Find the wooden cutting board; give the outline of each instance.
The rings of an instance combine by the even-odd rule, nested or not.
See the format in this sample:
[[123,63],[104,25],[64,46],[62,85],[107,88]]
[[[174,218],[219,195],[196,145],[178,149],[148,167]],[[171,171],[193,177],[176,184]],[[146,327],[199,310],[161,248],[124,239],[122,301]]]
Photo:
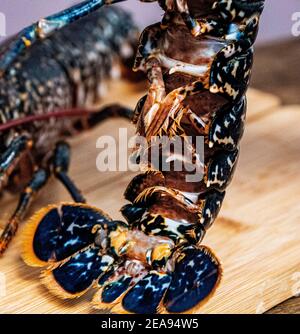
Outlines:
[[[228,191],[224,205],[219,217],[203,242],[214,249],[223,262],[224,278],[214,297],[203,307],[199,309],[199,313],[262,313],[300,291],[300,176],[299,172],[300,156],[300,134],[298,125],[300,121],[300,106],[281,107],[280,102],[276,97],[251,89],[248,94],[249,100],[248,124],[243,141],[239,165],[233,182]],[[51,295],[39,282],[39,271],[28,267],[21,261],[19,243],[22,232],[22,227],[4,258],[0,259],[0,313],[95,313],[90,304],[92,292],[74,301],[62,301]],[[96,149],[97,138],[108,133],[118,138],[119,127],[128,127],[128,123],[123,120],[111,120],[92,131],[72,140],[73,152],[73,160],[71,174],[86,195],[88,202],[101,208],[117,219],[121,217],[118,211],[124,202],[122,196],[124,189],[134,174],[130,172],[98,172],[96,168],[96,157],[100,151]],[[143,89],[126,83],[118,83],[104,103],[118,100],[130,106],[134,106],[139,97],[143,96]],[[53,179],[33,206],[31,213],[48,204],[70,199],[62,187]],[[0,226],[3,226],[16,202],[15,196],[6,194],[1,200]],[[129,135],[134,134],[134,128],[129,126]]]

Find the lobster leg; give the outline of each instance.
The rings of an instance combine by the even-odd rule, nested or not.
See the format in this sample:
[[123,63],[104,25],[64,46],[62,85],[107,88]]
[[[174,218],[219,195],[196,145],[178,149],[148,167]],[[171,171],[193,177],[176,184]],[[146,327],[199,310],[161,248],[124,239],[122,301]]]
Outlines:
[[7,248],[9,243],[13,237],[16,233],[20,222],[24,217],[30,205],[34,198],[37,194],[40,189],[46,184],[49,177],[49,172],[46,170],[41,168],[36,171],[28,185],[22,193],[21,193],[18,205],[14,213],[7,224],[0,238],[0,256],[4,253]]
[[59,142],[56,146],[53,158],[53,171],[55,176],[64,186],[68,191],[75,202],[81,203],[85,203],[86,201],[80,191],[69,177],[68,172],[70,161],[70,146],[65,142]]
[[[16,232],[19,224],[24,217],[30,205],[37,194],[46,183],[50,175],[48,171],[52,169],[54,175],[65,187],[75,202],[80,203],[85,203],[86,201],[80,191],[68,175],[68,171],[70,162],[70,146],[64,142],[58,142],[54,151],[53,159],[48,162],[46,169],[38,169],[25,189],[20,196],[19,202],[15,211],[5,228],[0,238],[0,254],[3,254],[7,248],[9,243]],[[6,178],[8,176],[19,161],[21,154],[25,152],[28,147],[32,145],[26,136],[22,136],[15,139],[2,157],[1,171]],[[117,105],[112,105],[90,115],[87,121],[89,128],[97,125],[106,119],[113,117],[123,117],[127,119],[132,119],[133,114],[133,110]]]
[[187,0],[175,0],[176,2],[177,9],[186,25],[188,29],[189,29],[193,36],[195,36],[195,37],[199,35],[201,31],[201,27],[195,18],[193,18],[190,14],[187,2]]
[[171,1],[168,1],[165,5],[165,9],[164,7],[165,13],[162,22],[161,27],[162,29],[166,29],[172,21],[176,15],[177,12],[181,15],[182,19],[187,27],[190,31],[192,35],[196,37],[200,34],[201,30],[201,27],[197,20],[191,15],[188,6],[187,0],[175,0]]
[[3,49],[5,50],[0,50],[0,74],[3,73],[22,51],[29,47],[36,41],[47,37],[55,31],[95,11],[104,5],[125,1],[123,0],[87,0],[60,12],[40,20],[32,25],[25,28],[10,41],[8,46]]
[[11,142],[7,148],[5,152],[0,155],[0,189],[2,189],[6,184],[9,177],[14,170],[16,166],[24,155],[32,146],[32,140],[28,136],[24,135],[17,135]]
[[143,109],[148,96],[149,95],[144,95],[138,102],[135,109],[133,113],[132,120],[133,124],[137,124],[141,113]]
[[72,197],[74,201],[84,203],[85,200],[78,189],[69,177],[67,173],[70,159],[70,148],[68,144],[60,141],[57,145],[53,155],[53,159],[48,162],[46,168],[39,168],[34,174],[31,180],[20,195],[19,202],[15,211],[6,226],[0,238],[0,255],[4,253],[13,237],[16,233],[20,223],[24,218],[32,202],[39,192],[46,184],[51,174],[50,171],[50,164],[53,164],[53,173],[57,179],[61,181]]
[[148,59],[148,57],[152,55],[155,51],[159,51],[159,46],[157,42],[161,37],[162,35],[161,27],[161,23],[159,22],[154,24],[153,24],[145,29],[141,35],[140,40],[140,44],[138,48],[133,69],[135,71],[141,70],[145,70],[145,67],[147,67],[146,63]]
[[[160,28],[160,23],[156,23],[146,28],[142,34],[140,39],[140,43],[135,60],[134,71],[145,70],[149,79],[150,85],[148,96],[143,97],[138,103],[137,108],[140,113],[145,104],[149,104],[151,106],[162,101],[166,94],[165,87],[161,65],[159,60],[155,55],[159,47],[156,41],[161,38],[162,32]],[[149,113],[151,118],[151,111],[150,113]]]
[[87,121],[87,126],[90,128],[94,127],[98,125],[102,122],[108,119],[114,118],[115,117],[119,117],[127,119],[131,121],[132,120],[134,115],[134,111],[132,109],[121,106],[117,104],[113,104],[103,108],[96,112],[92,113],[89,117]]

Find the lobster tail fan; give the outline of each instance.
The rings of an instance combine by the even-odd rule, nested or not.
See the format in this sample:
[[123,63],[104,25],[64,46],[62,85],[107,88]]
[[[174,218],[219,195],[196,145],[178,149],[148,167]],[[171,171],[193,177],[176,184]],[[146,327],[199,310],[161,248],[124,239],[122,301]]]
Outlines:
[[103,280],[109,280],[110,277],[104,277],[107,275],[103,275],[97,284],[101,286],[103,283],[103,286],[95,295],[93,299],[93,306],[98,309],[110,309],[114,306],[120,302],[124,294],[129,290],[132,285],[134,281],[133,277],[125,273],[117,278],[117,279],[106,282]]
[[[150,269],[150,268],[138,261],[135,260],[131,261],[127,261],[124,263],[114,264],[115,268],[106,274],[101,276],[98,282],[100,288],[93,298],[93,303],[94,307],[102,309],[110,309],[114,313],[156,314],[160,312],[160,306],[164,295],[171,282],[171,274]],[[134,272],[128,268],[132,267],[135,266]]]
[[[171,280],[171,275],[167,273],[161,273],[157,271],[153,270],[135,284],[124,296],[122,300],[121,306],[125,311],[129,313],[144,314],[153,314],[160,312],[161,299],[162,300],[164,295],[170,284]],[[117,312],[118,308],[112,310]]]
[[175,251],[168,268],[157,270],[150,270],[145,266],[138,276],[133,276],[126,272],[125,267],[119,266],[109,274],[101,276],[98,285],[101,287],[94,297],[93,303],[96,308],[109,309],[116,313],[154,314],[159,313],[193,313],[200,304],[204,304],[213,294],[220,282],[222,274],[221,266],[219,261],[209,248],[202,246],[185,246]]
[[105,274],[111,267],[114,261],[113,257],[106,255],[101,256],[99,247],[93,246],[89,246],[84,250],[79,252],[60,264],[53,268],[50,268],[41,273],[42,281],[47,288],[54,294],[61,298],[75,298],[79,297],[85,293],[101,275]]
[[209,248],[202,246],[198,247],[194,246],[188,246],[183,248],[176,260],[174,271],[172,275],[172,279],[168,289],[164,297],[162,305],[165,310],[169,313],[193,313],[199,306],[207,301],[213,294],[220,282],[222,275],[222,269],[219,261]]
[[33,216],[25,227],[24,234],[23,250],[22,255],[25,262],[31,266],[38,266],[43,267],[50,263],[59,262],[66,259],[81,250],[86,248],[94,242],[96,232],[99,226],[103,226],[110,223],[111,219],[100,210],[84,204],[71,203],[73,204],[52,205],[42,209]]
[[100,276],[108,272],[114,263],[114,257],[103,253],[102,245],[95,243],[97,236],[97,232],[102,228],[104,231],[116,225],[108,216],[98,209],[85,204],[73,203],[69,204],[54,205],[46,207],[33,216],[25,229],[23,252],[23,259],[31,266],[48,266],[48,268],[42,272],[41,278],[45,286],[54,294],[62,298],[75,298],[84,294]]

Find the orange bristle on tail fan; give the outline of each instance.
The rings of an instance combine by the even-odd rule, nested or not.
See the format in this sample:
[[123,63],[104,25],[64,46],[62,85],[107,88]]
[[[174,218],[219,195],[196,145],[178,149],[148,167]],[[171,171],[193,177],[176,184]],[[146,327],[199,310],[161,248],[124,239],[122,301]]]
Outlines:
[[23,248],[21,254],[24,261],[27,265],[34,267],[45,267],[48,263],[47,261],[43,261],[37,257],[34,251],[33,246],[33,242],[36,231],[40,222],[44,217],[46,215],[52,210],[57,207],[54,205],[50,205],[44,208],[43,208],[33,215],[26,225],[23,230],[22,239],[22,244]]

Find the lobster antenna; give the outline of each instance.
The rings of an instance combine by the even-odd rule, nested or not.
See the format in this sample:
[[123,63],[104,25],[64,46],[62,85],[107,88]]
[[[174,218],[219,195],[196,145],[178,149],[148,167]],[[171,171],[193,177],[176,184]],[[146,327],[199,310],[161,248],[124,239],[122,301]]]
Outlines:
[[96,111],[84,109],[64,109],[66,110],[57,111],[44,114],[40,115],[32,115],[17,119],[9,121],[3,124],[0,124],[0,132],[3,131],[7,131],[13,128],[38,121],[46,121],[52,118],[57,119],[64,118],[81,117],[88,116],[95,112]]
[[0,48],[0,77],[4,74],[7,69],[22,52],[37,41],[49,37],[54,32],[73,22],[74,22],[84,17],[106,5],[126,1],[124,0],[87,0],[85,1],[73,6],[60,12],[39,20],[35,23],[25,28],[11,39],[7,44]]

